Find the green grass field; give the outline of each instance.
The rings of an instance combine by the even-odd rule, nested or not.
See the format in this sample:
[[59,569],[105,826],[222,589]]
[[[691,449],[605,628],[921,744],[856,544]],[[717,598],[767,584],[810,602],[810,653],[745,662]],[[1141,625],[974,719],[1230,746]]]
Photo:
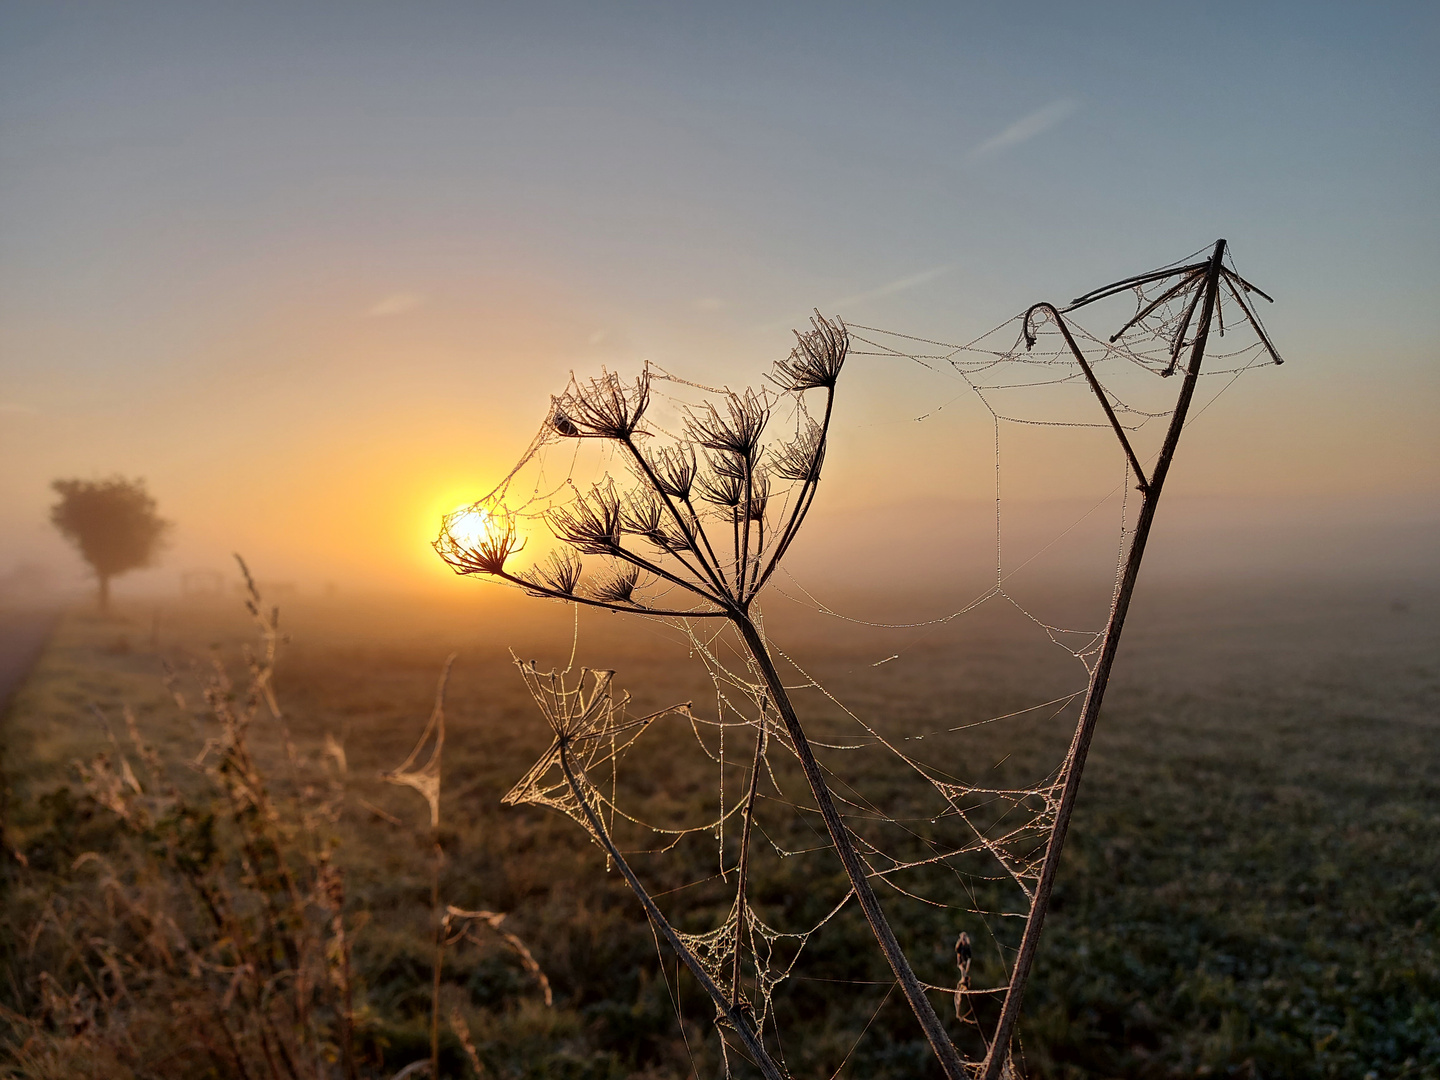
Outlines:
[[[1412,588],[1148,588],[1142,583],[1092,755],[1020,1033],[1026,1071],[1036,1077],[1440,1077],[1440,596]],[[281,614],[290,635],[275,685],[300,747],[301,772],[289,772],[275,731],[258,725],[253,741],[277,792],[303,800],[327,731],[342,740],[348,761],[335,861],[344,868],[370,1075],[385,1076],[426,1055],[430,998],[428,814],[416,793],[380,782],[420,735],[445,655],[458,652],[449,699],[442,821],[444,902],[509,913],[505,924],[527,943],[555,989],[552,1010],[510,950],[467,945],[447,955],[442,996],[465,1017],[487,1074],[506,1077],[716,1076],[722,1070],[707,1000],[654,939],[634,898],[580,829],[557,813],[499,802],[549,741],[506,651],[563,666],[574,628],[566,609],[457,585],[464,603],[292,601]],[[251,631],[238,601],[132,607],[113,620],[71,611],[3,719],[8,841],[25,859],[6,858],[0,1066],[25,1076],[20,1044],[40,1030],[72,1047],[53,1075],[106,1075],[76,1046],[108,1038],[127,1076],[168,1076],[165,982],[123,967],[126,986],[88,1032],[60,1032],[44,1012],[40,972],[66,988],[104,978],[104,944],[86,943],[86,919],[100,918],[94,862],[74,865],[86,851],[140,860],[112,815],[83,793],[73,764],[109,747],[91,704],[116,719],[126,703],[184,788],[201,793],[204,778],[184,766],[211,734],[164,689],[162,655],[183,672],[215,651],[233,666]],[[844,701],[901,734],[998,714],[1075,680],[1027,635],[1002,620],[929,631],[881,632],[794,613],[775,600],[771,619],[774,638]],[[931,1076],[929,1054],[863,924],[848,909],[811,941],[775,1000],[786,1060],[795,1077]],[[714,702],[709,680],[674,636],[623,616],[589,615],[580,621],[579,660],[615,669],[641,711],[681,701]],[[685,732],[655,728],[626,761],[625,796],[649,820],[681,821],[714,797],[715,771]],[[1024,782],[1065,743],[1063,721],[983,726],[935,750],[952,772]],[[706,833],[633,863],[682,928],[701,929],[729,904],[715,875],[717,839]],[[757,863],[756,901],[767,918],[804,923],[845,891],[830,852]],[[952,982],[957,911],[896,903],[895,921],[922,978]],[[897,818],[914,797],[903,771],[867,758],[850,778]],[[779,847],[806,847],[803,815],[761,812]],[[447,1028],[443,1067],[459,1078],[470,1066]],[[801,693],[819,732],[843,732],[843,722]],[[851,606],[872,618],[890,607],[857,596]]]

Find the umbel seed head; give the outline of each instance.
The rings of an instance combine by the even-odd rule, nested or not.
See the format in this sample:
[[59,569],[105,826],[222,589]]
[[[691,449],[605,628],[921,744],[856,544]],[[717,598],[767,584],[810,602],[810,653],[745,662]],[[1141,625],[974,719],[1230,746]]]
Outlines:
[[562,437],[600,438],[627,441],[636,433],[649,402],[649,374],[643,372],[632,388],[627,388],[615,373],[607,372],[583,383],[573,380],[565,393],[552,400],[550,427]]
[[478,573],[492,575],[503,574],[507,559],[524,548],[524,541],[519,538],[513,517],[501,507],[475,505],[458,510],[444,516],[440,535],[432,545],[441,558],[459,574],[465,575]]
[[804,332],[795,331],[797,343],[788,358],[776,362],[771,379],[784,390],[798,392],[814,388],[833,388],[848,353],[849,335],[843,321],[826,319],[817,310],[811,320],[812,330]]

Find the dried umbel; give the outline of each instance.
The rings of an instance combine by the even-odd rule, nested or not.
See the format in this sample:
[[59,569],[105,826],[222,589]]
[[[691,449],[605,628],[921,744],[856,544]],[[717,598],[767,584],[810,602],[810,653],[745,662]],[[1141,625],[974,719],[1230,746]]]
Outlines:
[[647,469],[642,473],[662,495],[683,501],[689,499],[697,474],[697,460],[693,447],[688,444],[681,444],[673,447],[663,446],[646,456]]
[[643,373],[632,388],[627,388],[616,374],[607,372],[582,384],[574,381],[566,392],[553,399],[550,426],[561,436],[601,438],[621,440],[629,438],[637,431],[649,402],[649,377]]
[[812,321],[812,329],[807,332],[796,331],[797,344],[788,358],[776,364],[772,380],[787,391],[801,391],[814,388],[833,388],[848,353],[849,337],[842,323],[825,320],[817,311]]
[[623,605],[632,604],[634,600],[634,593],[640,577],[640,568],[633,565],[626,565],[618,568],[607,577],[591,585],[590,596],[598,601]]
[[[713,391],[711,401],[683,410],[685,439],[665,442],[661,429],[644,425],[652,386],[648,371],[630,389],[612,374],[572,386],[556,399],[530,454],[552,439],[583,438],[606,440],[625,463],[634,488],[623,491],[613,470],[603,481],[545,510],[542,517],[558,542],[576,553],[599,557],[606,570],[591,584],[581,579],[578,562],[552,563],[548,571],[511,573],[504,560],[518,548],[509,515],[496,515],[497,535],[468,546],[456,544],[449,518],[436,549],[460,574],[482,573],[522,587],[533,594],[620,611],[684,619],[725,618],[763,683],[753,691],[778,714],[866,919],[947,1074],[958,1079],[964,1067],[888,923],[750,607],[799,532],[816,496],[838,378],[850,344],[845,324],[817,315],[788,358],[777,363],[770,379],[777,390]],[[668,925],[608,839],[583,778],[569,758],[591,718],[608,710],[608,675],[599,677],[590,696],[571,695],[522,665],[528,683],[557,734],[552,754],[521,784],[528,789],[557,764],[564,771],[567,812],[583,821],[623,870],[656,926]],[[726,1001],[691,944],[670,932],[671,943],[716,1000],[721,1027],[737,1036],[768,1077],[781,1076],[737,1000]],[[780,404],[791,406],[796,435],[772,450],[761,440]],[[804,396],[814,390],[825,395],[819,422],[812,420]],[[650,595],[655,587],[690,602],[688,608],[660,603]],[[741,871],[734,908],[744,921],[746,875]],[[764,739],[757,735],[757,756],[750,784],[758,782]],[[754,798],[744,810],[745,863]],[[498,506],[505,484],[484,504]]]
[[523,549],[525,542],[519,536],[514,518],[500,504],[483,501],[444,515],[440,536],[432,543],[437,553],[459,573],[466,574],[476,573],[505,577],[508,558]]
[[819,424],[806,416],[801,430],[795,439],[772,450],[772,468],[775,475],[794,481],[802,481],[819,472],[823,462],[824,446],[823,433]]
[[[565,498],[551,498],[528,520],[541,520],[563,552],[532,568],[512,570],[508,561],[525,546],[516,524],[522,514],[505,509],[506,484],[482,501],[446,517],[435,549],[458,573],[485,575],[515,584],[536,595],[644,614],[708,618],[746,612],[799,531],[817,491],[838,374],[848,351],[849,335],[843,323],[817,315],[788,358],[777,363],[770,381],[780,390],[709,391],[710,399],[681,409],[683,437],[677,439],[648,421],[653,386],[658,378],[647,369],[631,384],[610,371],[590,380],[573,380],[564,393],[553,398],[550,412],[528,458],[555,440],[586,439],[609,443],[627,468]],[[764,443],[766,430],[782,405],[793,418],[793,438]],[[825,406],[814,420],[805,400],[807,391],[822,391]],[[580,555],[600,558],[595,580],[584,581]],[[655,591],[665,592],[668,602],[659,604]]]
[[537,596],[573,596],[583,570],[582,560],[569,549],[564,549],[551,553],[547,565],[517,575],[530,587],[528,591]]
[[741,394],[728,394],[724,402],[727,411],[723,416],[713,403],[708,403],[699,411],[691,413],[686,426],[693,441],[699,446],[715,451],[721,460],[733,457],[735,469],[740,470],[747,466],[753,468],[762,433],[771,413],[764,399],[751,388]]
[[554,509],[546,517],[555,536],[585,554],[611,555],[621,550],[622,528],[622,513],[621,500],[611,485],[597,486],[587,493],[581,494],[567,506]]

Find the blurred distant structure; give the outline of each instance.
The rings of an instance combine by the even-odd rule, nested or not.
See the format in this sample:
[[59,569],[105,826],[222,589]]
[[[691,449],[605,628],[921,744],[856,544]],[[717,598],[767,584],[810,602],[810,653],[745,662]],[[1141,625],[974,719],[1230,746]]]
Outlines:
[[98,581],[98,602],[101,612],[108,611],[110,578],[128,571],[152,565],[172,524],[158,516],[155,499],[147,492],[143,479],[130,480],[117,476],[101,480],[60,479],[50,485],[61,497],[51,509],[51,522],[76,548],[95,573]]

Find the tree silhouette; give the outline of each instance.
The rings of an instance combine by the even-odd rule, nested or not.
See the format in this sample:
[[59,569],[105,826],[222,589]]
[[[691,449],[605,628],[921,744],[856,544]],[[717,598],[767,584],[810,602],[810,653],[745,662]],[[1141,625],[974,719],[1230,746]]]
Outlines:
[[51,522],[77,549],[96,574],[99,585],[99,607],[102,612],[108,610],[110,579],[116,575],[152,564],[172,523],[157,516],[155,499],[146,491],[143,479],[130,480],[118,476],[96,481],[74,479],[54,481],[51,486],[62,497],[51,509]]

